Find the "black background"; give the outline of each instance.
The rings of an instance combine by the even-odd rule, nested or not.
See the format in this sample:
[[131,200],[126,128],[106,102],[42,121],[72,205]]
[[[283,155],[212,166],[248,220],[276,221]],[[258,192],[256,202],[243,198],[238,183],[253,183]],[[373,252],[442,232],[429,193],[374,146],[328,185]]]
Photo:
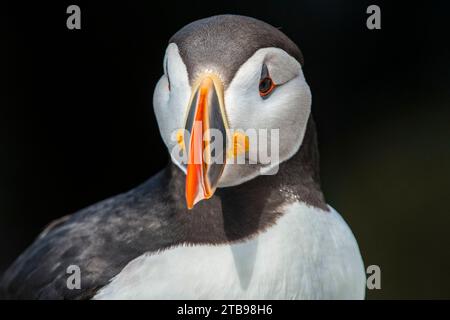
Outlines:
[[[152,108],[153,89],[162,72],[162,60],[167,42],[171,35],[188,22],[214,14],[231,13],[253,16],[280,28],[299,45],[305,57],[305,75],[313,94],[313,113],[317,122],[321,155],[323,189],[329,203],[338,210],[350,225],[358,241],[366,265],[380,265],[382,273],[382,290],[368,291],[368,298],[450,298],[450,212],[446,203],[449,198],[450,156],[449,31],[450,6],[438,1],[417,4],[395,1],[309,1],[175,1],[97,2],[75,1],[2,3],[0,11],[0,77],[2,82],[0,96],[0,273],[26,247],[49,221],[136,186],[161,169],[169,159],[161,140]],[[371,4],[379,4],[382,14],[382,30],[366,29],[366,7]],[[82,30],[68,30],[66,9],[71,3],[81,6]]]

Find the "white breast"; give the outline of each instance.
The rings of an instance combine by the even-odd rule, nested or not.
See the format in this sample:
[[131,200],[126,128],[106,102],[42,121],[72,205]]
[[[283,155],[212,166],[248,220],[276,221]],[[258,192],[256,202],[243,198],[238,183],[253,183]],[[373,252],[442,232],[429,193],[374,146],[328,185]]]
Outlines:
[[93,299],[363,299],[365,294],[365,274],[362,260],[356,241],[347,225],[337,212],[331,207],[329,213],[298,202],[285,207],[285,213],[274,226],[250,240],[236,244],[222,245],[181,246],[156,253],[142,255],[129,263],[110,283],[99,291]]

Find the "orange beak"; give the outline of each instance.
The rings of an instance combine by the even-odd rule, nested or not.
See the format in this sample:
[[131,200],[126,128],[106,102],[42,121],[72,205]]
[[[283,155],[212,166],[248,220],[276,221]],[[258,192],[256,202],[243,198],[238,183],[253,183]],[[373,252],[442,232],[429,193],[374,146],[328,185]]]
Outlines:
[[[185,142],[188,160],[187,169],[185,194],[188,209],[192,209],[196,203],[204,199],[209,199],[214,193],[221,175],[223,171],[226,159],[226,121],[224,116],[223,103],[223,91],[221,81],[212,75],[208,75],[200,81],[191,99],[190,108],[188,112],[186,123],[186,130],[190,133]],[[222,134],[222,140],[216,138],[216,134]],[[216,144],[212,146],[213,141]]]

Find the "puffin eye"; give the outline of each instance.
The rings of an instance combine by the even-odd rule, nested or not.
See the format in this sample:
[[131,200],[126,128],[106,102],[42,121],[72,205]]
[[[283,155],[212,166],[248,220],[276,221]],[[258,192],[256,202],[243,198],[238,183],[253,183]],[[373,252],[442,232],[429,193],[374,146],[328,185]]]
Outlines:
[[166,59],[165,68],[166,75],[168,82],[168,89],[170,92],[171,88],[169,75],[168,68],[168,62]]
[[260,96],[263,97],[267,96],[272,92],[275,87],[275,85],[270,77],[265,77],[267,78],[262,79],[259,84],[259,88]]
[[261,74],[261,79],[259,83],[259,90],[260,96],[264,99],[268,97],[271,92],[272,92],[276,85],[275,84],[271,78],[269,74],[267,66],[263,63]]

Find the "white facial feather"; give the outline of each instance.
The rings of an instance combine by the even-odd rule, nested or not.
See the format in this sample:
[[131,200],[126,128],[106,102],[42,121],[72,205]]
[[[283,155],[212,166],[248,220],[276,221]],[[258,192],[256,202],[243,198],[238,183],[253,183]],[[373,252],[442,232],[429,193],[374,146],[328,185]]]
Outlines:
[[[303,75],[301,65],[291,56],[281,49],[275,48],[264,48],[259,50],[245,63],[241,66],[225,93],[225,104],[229,123],[231,128],[246,130],[251,129],[279,129],[279,161],[266,166],[265,170],[267,171],[292,157],[298,150],[302,142],[311,108],[311,93]],[[221,178],[220,186],[232,186],[248,181],[261,173],[260,169],[250,165],[227,165]],[[267,66],[270,76],[277,86],[266,100],[260,96],[258,87],[263,63]],[[264,154],[270,154],[271,144],[269,139],[267,144],[259,145],[258,152]],[[249,153],[250,160],[256,161],[256,154]]]
[[[158,82],[154,91],[153,101],[154,109],[162,138],[170,153],[178,145],[173,135],[177,130],[185,128],[185,117],[191,93],[191,88],[188,77],[187,69],[181,58],[176,44],[172,43],[167,48],[164,60],[164,67],[165,73]],[[173,157],[172,161],[185,171],[184,167]],[[170,91],[169,88],[169,80],[170,82]]]

